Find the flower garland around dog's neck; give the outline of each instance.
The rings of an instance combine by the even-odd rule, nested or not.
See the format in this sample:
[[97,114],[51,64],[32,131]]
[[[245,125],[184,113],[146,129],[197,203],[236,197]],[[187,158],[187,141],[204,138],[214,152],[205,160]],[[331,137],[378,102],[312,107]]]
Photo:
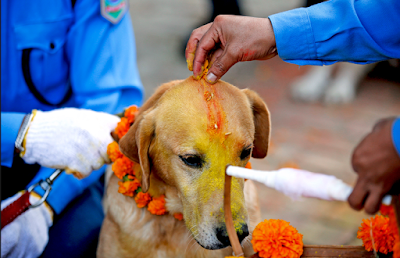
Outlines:
[[[120,152],[118,143],[114,141],[108,145],[107,153],[113,163],[112,165],[112,169],[115,175],[123,181],[118,182],[119,186],[118,192],[127,196],[133,197],[139,209],[147,206],[149,212],[156,215],[163,215],[167,213],[167,210],[165,204],[165,196],[163,195],[156,197],[142,191],[141,184],[135,174],[139,167],[138,164],[132,161]],[[134,122],[137,114],[139,110],[137,106],[133,105],[125,110],[124,114],[114,131],[120,139],[127,133],[130,127]],[[182,220],[183,218],[183,213],[176,213],[172,215],[177,219]]]

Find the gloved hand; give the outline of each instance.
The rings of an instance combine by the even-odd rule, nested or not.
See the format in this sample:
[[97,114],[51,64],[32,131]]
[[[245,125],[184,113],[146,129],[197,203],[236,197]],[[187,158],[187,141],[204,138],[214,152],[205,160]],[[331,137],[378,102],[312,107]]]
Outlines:
[[[36,258],[43,252],[48,242],[49,237],[48,232],[53,223],[53,211],[45,204],[28,210],[20,215],[16,219],[1,230],[1,257],[25,257],[29,258],[31,257]],[[1,208],[3,209],[20,197],[22,193],[19,193],[1,202]],[[41,197],[31,193],[30,198],[30,203],[36,203]]]
[[110,162],[107,152],[107,147],[113,140],[110,134],[120,120],[118,117],[105,113],[82,109],[70,108],[65,108],[46,112],[34,111],[36,113],[25,136],[24,142],[25,152],[21,154],[22,159],[29,164],[37,163],[45,167],[65,169],[67,173],[73,173],[76,177],[81,178],[88,176],[94,170],[98,169],[105,163]]

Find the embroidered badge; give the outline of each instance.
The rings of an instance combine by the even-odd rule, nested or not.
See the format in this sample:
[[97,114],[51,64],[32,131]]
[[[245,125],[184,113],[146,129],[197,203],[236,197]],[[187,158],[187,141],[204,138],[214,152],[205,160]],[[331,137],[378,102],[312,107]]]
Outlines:
[[101,15],[106,19],[114,24],[116,24],[120,21],[127,11],[128,9],[128,1],[126,0],[101,0]]

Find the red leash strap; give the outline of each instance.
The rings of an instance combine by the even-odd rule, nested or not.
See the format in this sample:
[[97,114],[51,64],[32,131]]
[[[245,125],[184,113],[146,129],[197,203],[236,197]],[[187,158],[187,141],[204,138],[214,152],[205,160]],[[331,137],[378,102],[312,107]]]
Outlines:
[[27,191],[16,200],[1,211],[1,229],[2,229],[20,215],[27,210],[31,204],[30,203],[29,196],[30,198],[30,193],[31,192]]

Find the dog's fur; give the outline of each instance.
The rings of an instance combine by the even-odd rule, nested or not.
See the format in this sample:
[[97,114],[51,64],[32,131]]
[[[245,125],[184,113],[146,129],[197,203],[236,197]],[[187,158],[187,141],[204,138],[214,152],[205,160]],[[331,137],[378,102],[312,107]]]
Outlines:
[[[113,174],[108,183],[105,202],[106,216],[102,226],[97,256],[104,257],[220,257],[232,254],[232,249],[220,241],[221,235],[217,236],[217,230],[226,234],[223,210],[223,191],[225,167],[229,165],[245,166],[251,156],[244,156],[247,148],[252,147],[251,155],[255,158],[264,158],[267,154],[270,135],[270,121],[268,109],[260,97],[249,89],[241,90],[223,81],[211,86],[203,80],[196,81],[190,77],[184,81],[175,81],[162,85],[156,92],[143,106],[130,130],[120,141],[120,148],[123,154],[139,164],[134,170],[141,181],[143,192],[147,191],[153,196],[165,195],[169,214],[160,216],[153,215],[145,208],[138,209],[133,198],[118,193],[118,178]],[[246,231],[248,225],[250,233],[256,224],[261,221],[256,190],[253,182],[232,178],[232,210],[235,227],[239,235]],[[248,236],[242,242],[247,256],[253,252]],[[187,163],[187,157],[201,157],[200,166],[194,166]],[[184,221],[179,221],[171,215],[180,212],[184,213]]]

